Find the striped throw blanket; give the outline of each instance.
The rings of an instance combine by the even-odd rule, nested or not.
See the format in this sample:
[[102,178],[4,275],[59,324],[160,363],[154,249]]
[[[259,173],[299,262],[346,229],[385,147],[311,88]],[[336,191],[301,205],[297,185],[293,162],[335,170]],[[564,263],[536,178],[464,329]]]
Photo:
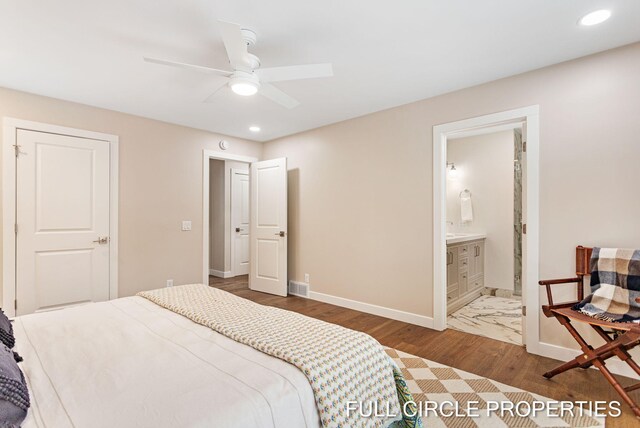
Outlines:
[[640,250],[609,248],[594,248],[590,262],[591,276],[591,288],[592,294],[575,306],[573,309],[595,318],[612,322],[640,322]]
[[[402,374],[380,344],[369,335],[289,311],[257,304],[223,291],[199,283],[138,293],[138,295],[230,338],[272,356],[282,359],[299,368],[307,377],[313,390],[321,421],[324,427],[384,427],[388,426],[414,428],[422,428],[422,421],[416,413],[412,398]],[[353,410],[352,402],[361,403],[363,412]],[[373,417],[364,417],[373,410]],[[382,412],[393,416],[379,416]]]

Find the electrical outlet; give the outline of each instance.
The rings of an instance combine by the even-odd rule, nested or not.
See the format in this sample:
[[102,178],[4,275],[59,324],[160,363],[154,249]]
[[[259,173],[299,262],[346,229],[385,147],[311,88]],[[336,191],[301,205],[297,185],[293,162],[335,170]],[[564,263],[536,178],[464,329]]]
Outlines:
[[305,273],[304,276],[304,282],[308,284],[310,281],[310,275],[307,273]]
[[168,279],[166,282],[166,287],[173,287],[174,283],[173,279]]
[[192,229],[192,222],[190,221],[182,221],[182,231],[191,231]]

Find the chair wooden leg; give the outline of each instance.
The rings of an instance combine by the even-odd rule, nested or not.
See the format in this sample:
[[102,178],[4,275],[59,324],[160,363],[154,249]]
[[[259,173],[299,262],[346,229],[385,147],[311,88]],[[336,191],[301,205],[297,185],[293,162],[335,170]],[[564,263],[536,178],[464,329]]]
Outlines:
[[616,340],[612,339],[598,326],[592,326],[601,337],[605,340],[606,344],[596,349],[589,346],[579,333],[573,326],[567,317],[556,316],[559,322],[565,327],[580,346],[584,354],[544,374],[544,377],[549,379],[556,375],[576,367],[581,367],[586,368],[592,365],[596,367],[613,387],[620,396],[631,408],[637,418],[640,418],[640,409],[633,399],[629,396],[628,392],[636,388],[635,386],[624,388],[607,368],[604,361],[605,360],[615,355],[627,363],[636,373],[640,374],[640,366],[634,362],[627,350],[630,347],[635,346],[637,338],[636,334],[625,333],[629,336],[622,336]]
[[624,361],[638,374],[640,375],[640,367],[628,354],[628,356],[627,358],[622,361]]
[[640,389],[640,383],[636,383],[636,384],[630,386],[624,387],[625,391],[630,392],[635,390]]
[[568,362],[559,366],[554,369],[543,374],[545,378],[549,379],[568,370],[578,367],[588,367],[592,364],[581,361],[585,359],[588,352],[592,351],[592,349],[573,326],[568,318],[559,316],[555,316],[558,320],[570,333],[580,346],[583,352],[583,354]]
[[628,393],[606,367],[604,362],[599,360],[594,360],[594,366],[600,370],[600,371],[607,380],[614,388],[622,398],[631,408],[637,418],[640,418],[640,408],[636,404],[634,400],[630,397]]
[[580,366],[580,363],[578,361],[579,357],[572,360],[553,369],[543,374],[544,378],[550,379],[555,376],[559,374],[569,370]]
[[[635,372],[635,373],[640,375],[640,366],[634,361],[629,353],[625,349],[619,348],[614,351],[615,355],[620,359],[628,364]],[[614,340],[609,337],[609,336],[602,328],[598,326],[592,325],[593,329],[608,343],[610,343]],[[629,389],[626,390],[629,391]]]

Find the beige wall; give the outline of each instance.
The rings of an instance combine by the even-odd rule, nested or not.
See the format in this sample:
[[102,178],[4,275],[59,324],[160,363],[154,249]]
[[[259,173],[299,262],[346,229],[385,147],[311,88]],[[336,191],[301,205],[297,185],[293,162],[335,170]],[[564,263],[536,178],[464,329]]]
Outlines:
[[225,272],[225,223],[226,219],[225,192],[226,183],[225,174],[225,161],[215,159],[211,159],[209,172],[210,176],[210,209],[209,213],[210,229],[210,239],[209,244],[210,252],[209,269]]
[[[434,125],[535,104],[540,104],[540,271],[542,278],[572,275],[575,244],[640,247],[640,229],[637,225],[640,199],[635,197],[635,186],[640,180],[640,122],[637,116],[640,109],[640,43],[403,106],[273,141],[263,145],[226,137],[233,144],[229,152],[268,159],[285,156],[289,159],[289,279],[300,280],[309,272],[312,291],[319,292],[432,317],[432,129]],[[177,284],[202,280],[202,149],[217,149],[219,135],[109,111],[0,88],[0,115],[120,135],[120,296],[163,286],[168,277]],[[542,341],[570,345],[571,341],[551,321],[542,319]],[[192,232],[179,231],[182,219],[194,222]]]
[[[10,117],[118,135],[120,139],[119,164],[120,168],[119,257],[119,284],[120,296],[128,296],[142,290],[165,286],[166,279],[174,279],[176,284],[202,281],[203,245],[202,200],[202,149],[218,150],[218,142],[223,136],[216,134],[83,105],[0,88],[0,117]],[[224,136],[232,144],[227,152],[241,155],[261,157],[262,144]],[[181,232],[181,220],[192,220],[192,232]]]
[[[573,274],[575,244],[640,247],[640,228],[638,222],[640,199],[635,196],[640,177],[640,121],[637,116],[640,111],[640,43],[418,102],[265,143],[263,158],[289,157],[289,279],[302,280],[305,272],[310,274],[311,290],[432,317],[432,129],[434,125],[536,104],[540,104],[540,273],[542,277],[563,277]],[[542,319],[542,341],[570,345],[571,339],[550,320]]]
[[[484,283],[486,287],[514,290],[514,234],[513,221],[514,191],[514,130],[500,132],[458,139],[449,139],[447,147],[447,162],[454,162],[458,173],[456,177],[447,174],[447,220],[453,222],[453,231],[462,232],[478,232],[487,234],[485,242],[485,268]],[[460,192],[467,188],[472,193],[473,222],[461,223],[460,200]]]

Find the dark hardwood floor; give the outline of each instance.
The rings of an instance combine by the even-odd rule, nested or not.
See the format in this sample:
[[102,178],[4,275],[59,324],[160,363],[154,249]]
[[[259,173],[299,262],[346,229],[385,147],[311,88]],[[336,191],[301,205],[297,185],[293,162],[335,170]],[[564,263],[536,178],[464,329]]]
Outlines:
[[[530,354],[523,347],[449,329],[441,332],[308,299],[292,296],[284,298],[249,290],[247,275],[234,278],[226,279],[210,277],[210,285],[258,303],[289,310],[369,334],[384,345],[463,370],[557,400],[622,401],[613,389],[596,370],[575,370],[562,374],[551,380],[546,380],[541,374],[558,365],[559,361]],[[622,415],[618,418],[608,418],[606,427],[640,427],[640,423],[626,405],[621,403]],[[624,386],[633,383],[632,379],[620,378]],[[558,325],[558,335],[567,333]]]

